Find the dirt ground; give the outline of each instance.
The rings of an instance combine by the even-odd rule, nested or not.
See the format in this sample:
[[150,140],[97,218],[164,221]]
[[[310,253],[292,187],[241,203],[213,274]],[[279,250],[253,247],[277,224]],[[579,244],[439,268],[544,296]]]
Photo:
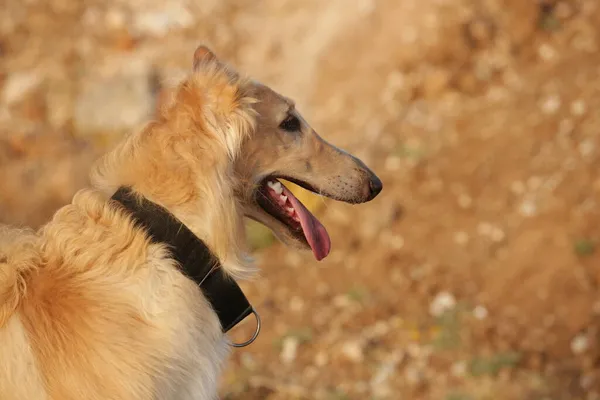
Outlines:
[[[189,67],[191,53],[199,42],[208,43],[223,59],[294,99],[305,116],[323,137],[359,155],[384,181],[384,192],[371,204],[353,206],[304,195],[329,230],[333,243],[332,254],[322,263],[281,246],[258,227],[249,227],[261,273],[259,278],[242,286],[263,319],[263,332],[253,346],[234,351],[223,378],[222,398],[232,400],[275,399],[425,399],[458,400],[511,399],[527,400],[600,399],[600,252],[600,113],[600,3],[596,0],[329,0],[201,1],[171,0],[0,0],[0,222],[39,226],[78,189],[86,185],[88,166],[123,134],[138,127],[150,115],[161,80],[174,79]],[[254,326],[248,321],[232,335],[239,339],[249,334]]]

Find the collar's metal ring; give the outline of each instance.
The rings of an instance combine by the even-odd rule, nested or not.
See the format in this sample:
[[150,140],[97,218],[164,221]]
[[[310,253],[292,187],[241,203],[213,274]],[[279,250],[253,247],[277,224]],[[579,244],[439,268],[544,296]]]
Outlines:
[[240,348],[245,347],[251,344],[256,340],[259,335],[261,328],[261,320],[259,315],[253,307],[252,309],[252,313],[255,317],[257,325],[256,324],[256,329],[253,335],[248,341],[241,343],[232,343],[231,346],[236,348]]

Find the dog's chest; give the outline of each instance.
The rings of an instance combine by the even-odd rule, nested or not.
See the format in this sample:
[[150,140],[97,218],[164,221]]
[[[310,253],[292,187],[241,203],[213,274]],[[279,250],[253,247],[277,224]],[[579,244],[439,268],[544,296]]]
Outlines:
[[153,296],[147,306],[152,311],[152,320],[162,336],[169,339],[161,346],[161,351],[156,352],[161,361],[158,366],[161,372],[156,376],[155,389],[157,399],[171,399],[184,400],[188,399],[209,400],[216,398],[217,387],[221,369],[229,352],[229,346],[223,333],[217,316],[197,285],[177,272],[156,270],[157,275],[148,281],[158,286],[149,292],[164,294]]

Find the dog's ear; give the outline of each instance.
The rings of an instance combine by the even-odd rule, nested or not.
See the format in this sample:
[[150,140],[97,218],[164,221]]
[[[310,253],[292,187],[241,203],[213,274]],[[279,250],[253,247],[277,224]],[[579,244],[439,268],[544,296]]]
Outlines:
[[193,60],[193,66],[194,70],[198,70],[203,64],[207,64],[213,62],[218,62],[218,58],[216,56],[206,45],[201,45],[197,47],[194,53]]

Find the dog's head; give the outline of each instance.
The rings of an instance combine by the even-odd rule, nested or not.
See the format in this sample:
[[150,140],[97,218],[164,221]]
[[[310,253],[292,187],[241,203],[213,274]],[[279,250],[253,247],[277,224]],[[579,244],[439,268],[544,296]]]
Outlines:
[[[280,182],[279,178],[291,181],[308,190],[333,199],[350,203],[361,203],[369,201],[376,197],[382,189],[382,182],[363,162],[346,152],[335,147],[321,138],[296,109],[293,101],[277,93],[265,85],[250,80],[247,90],[256,101],[253,105],[256,120],[254,128],[241,144],[241,148],[234,162],[234,169],[239,186],[236,191],[246,216],[267,226],[286,244],[311,248],[316,258],[321,261],[330,251],[330,239],[325,228],[289,190]],[[219,62],[215,55],[208,48],[200,46],[194,55],[196,68]]]
[[200,45],[194,55],[194,72],[173,91],[172,101],[163,103],[155,120],[143,130],[126,138],[124,142],[101,160],[92,174],[94,183],[108,192],[125,185],[167,208],[210,246],[219,258],[233,265],[244,265],[240,237],[243,233],[242,216],[256,220],[270,228],[284,243],[303,248],[311,248],[316,258],[320,260],[330,252],[330,239],[324,227],[290,191],[281,184],[279,178],[286,179],[323,196],[350,203],[360,203],[372,200],[383,189],[380,179],[358,159],[326,142],[309,125],[299,113],[292,101],[259,83],[242,77],[230,67],[221,62],[209,48]]

